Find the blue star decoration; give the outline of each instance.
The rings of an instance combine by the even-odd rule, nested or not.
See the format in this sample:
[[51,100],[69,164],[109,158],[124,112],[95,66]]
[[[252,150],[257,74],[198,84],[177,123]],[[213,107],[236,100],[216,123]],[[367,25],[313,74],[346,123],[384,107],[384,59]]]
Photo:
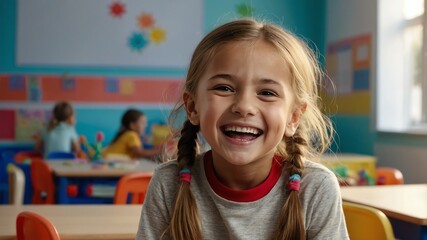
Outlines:
[[139,52],[146,47],[149,43],[149,41],[146,35],[142,33],[136,32],[137,33],[133,33],[129,39],[128,43],[129,47],[133,50],[139,51]]

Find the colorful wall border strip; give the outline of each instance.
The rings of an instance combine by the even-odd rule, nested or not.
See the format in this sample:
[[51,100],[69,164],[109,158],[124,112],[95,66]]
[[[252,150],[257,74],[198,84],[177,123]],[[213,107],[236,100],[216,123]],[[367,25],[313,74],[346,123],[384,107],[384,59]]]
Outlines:
[[70,75],[0,75],[0,101],[9,101],[26,103],[31,102],[53,102],[61,100],[66,100],[75,102],[94,103],[131,103],[135,102],[140,103],[163,103],[161,104],[175,103],[179,96],[182,79],[150,78],[123,77],[86,76]]

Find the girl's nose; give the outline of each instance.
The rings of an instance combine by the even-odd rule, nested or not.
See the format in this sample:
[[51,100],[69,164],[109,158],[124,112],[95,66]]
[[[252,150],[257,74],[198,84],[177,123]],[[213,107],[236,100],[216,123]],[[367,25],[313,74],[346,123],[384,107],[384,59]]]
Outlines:
[[246,94],[241,93],[243,94],[236,94],[233,105],[232,104],[232,109],[231,109],[233,113],[238,114],[242,117],[254,116],[258,112],[255,101],[256,97],[252,96],[249,94],[244,93]]

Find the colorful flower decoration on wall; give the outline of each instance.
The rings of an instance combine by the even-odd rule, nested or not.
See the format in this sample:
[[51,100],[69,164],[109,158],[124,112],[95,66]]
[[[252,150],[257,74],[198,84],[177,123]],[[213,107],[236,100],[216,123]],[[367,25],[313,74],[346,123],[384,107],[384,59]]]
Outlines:
[[[166,41],[167,35],[167,31],[163,28],[159,26],[156,26],[156,22],[154,18],[152,13],[148,12],[141,12],[136,18],[137,22],[135,23],[139,30],[131,32],[127,39],[127,46],[133,51],[141,53],[147,47],[152,43],[158,45]],[[115,0],[109,5],[110,15],[115,18],[121,18],[126,12],[126,5],[118,0]]]
[[136,32],[134,32],[130,37],[128,43],[129,43],[129,47],[133,50],[135,50],[139,52],[146,47],[149,43],[149,41],[147,37],[144,33]]
[[154,27],[151,32],[150,34],[150,38],[153,43],[158,44],[162,43],[166,38],[166,31],[163,29],[159,27]]
[[122,17],[126,12],[125,4],[121,3],[122,2],[115,1],[108,7],[110,8],[110,12],[111,16],[116,17]]
[[154,26],[154,20],[152,16],[152,14],[146,13],[142,13],[138,18],[138,26],[142,29],[147,29],[153,26]]
[[142,12],[137,18],[137,25],[141,32],[134,32],[129,38],[128,46],[133,50],[140,52],[151,43],[158,45],[165,41],[167,33],[165,29],[161,28],[162,27],[155,26],[155,20],[151,13]]
[[241,3],[241,4],[236,5],[236,10],[240,17],[252,17],[254,13],[255,10],[249,4],[245,3]]

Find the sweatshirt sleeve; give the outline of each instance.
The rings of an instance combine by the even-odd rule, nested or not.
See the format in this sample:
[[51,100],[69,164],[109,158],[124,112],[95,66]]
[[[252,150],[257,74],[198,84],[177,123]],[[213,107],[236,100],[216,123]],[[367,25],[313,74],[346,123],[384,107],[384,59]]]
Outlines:
[[161,239],[160,238],[168,226],[170,221],[170,215],[172,204],[176,191],[178,185],[176,180],[177,178],[177,171],[171,171],[171,168],[166,169],[161,167],[156,169],[150,182],[143,205],[140,218],[136,239],[141,240]]
[[314,184],[305,191],[312,191],[310,199],[305,199],[307,205],[305,217],[306,217],[307,239],[314,240],[337,239],[349,239],[342,207],[342,201],[338,182],[335,175],[330,172],[326,172],[326,174],[317,175],[318,179],[317,180],[318,184]]

